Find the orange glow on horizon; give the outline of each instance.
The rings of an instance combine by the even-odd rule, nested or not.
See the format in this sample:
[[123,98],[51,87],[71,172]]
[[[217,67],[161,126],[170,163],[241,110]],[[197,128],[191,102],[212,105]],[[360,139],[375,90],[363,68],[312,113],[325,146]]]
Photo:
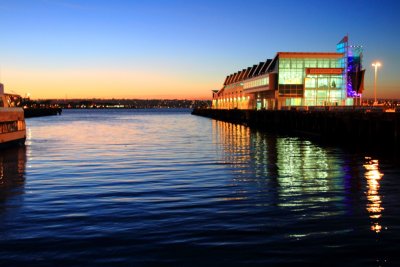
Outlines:
[[110,70],[92,68],[88,69],[80,69],[50,70],[25,70],[8,69],[3,72],[3,77],[2,82],[5,86],[5,92],[14,92],[26,97],[29,93],[32,99],[62,99],[91,98],[108,99],[112,98],[141,99],[193,99],[206,100],[211,99],[211,88],[214,88],[220,84],[214,84],[206,79],[182,75],[182,77],[175,73],[166,71],[162,73],[158,71],[137,70],[133,69],[129,70],[120,70],[116,69]]

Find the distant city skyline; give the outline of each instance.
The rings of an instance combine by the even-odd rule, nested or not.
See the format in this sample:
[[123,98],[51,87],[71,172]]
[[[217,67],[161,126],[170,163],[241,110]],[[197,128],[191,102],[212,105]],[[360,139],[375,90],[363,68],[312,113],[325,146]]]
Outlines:
[[364,46],[364,66],[366,70],[364,98],[373,98],[374,69],[370,64],[379,60],[382,64],[378,71],[377,98],[400,98],[400,54],[398,48],[400,41],[398,30],[400,19],[396,12],[400,6],[396,0],[310,1],[287,0],[276,1],[248,0],[215,1],[205,0],[201,1],[165,0],[142,1],[12,0],[1,0],[0,5],[1,38],[0,43],[0,83],[5,84],[5,91],[25,95],[29,94],[33,99],[46,98],[120,98],[211,99],[211,90],[220,89],[227,75],[253,64],[274,57],[277,52],[287,51],[300,52],[334,52],[340,39],[348,33],[351,44]]

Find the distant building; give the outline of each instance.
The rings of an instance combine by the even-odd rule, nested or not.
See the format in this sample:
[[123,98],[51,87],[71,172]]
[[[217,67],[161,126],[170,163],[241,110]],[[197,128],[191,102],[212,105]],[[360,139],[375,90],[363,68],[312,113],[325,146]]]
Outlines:
[[360,100],[363,89],[364,71],[362,67],[362,46],[349,46],[347,35],[337,44],[336,52],[278,52],[275,57],[227,76],[222,88],[218,90],[213,90],[212,108],[217,109],[286,109],[292,107],[325,106],[350,106],[356,104]]

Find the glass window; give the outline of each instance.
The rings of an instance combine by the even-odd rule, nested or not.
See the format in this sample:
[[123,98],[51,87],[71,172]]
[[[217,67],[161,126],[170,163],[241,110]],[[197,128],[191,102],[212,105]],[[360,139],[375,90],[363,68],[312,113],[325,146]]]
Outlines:
[[301,104],[301,98],[292,98],[291,101],[291,105],[294,106],[300,106]]
[[279,72],[279,79],[278,77],[279,81],[279,84],[285,84],[286,80],[287,72],[282,70]]
[[298,60],[296,64],[296,67],[299,68],[303,68],[303,60]]
[[280,59],[279,66],[279,68],[286,68],[284,69],[288,68],[286,69],[290,68],[290,59]]
[[305,63],[305,67],[309,68],[313,68],[317,67],[317,61],[314,59],[307,59]]
[[315,106],[315,99],[306,99],[305,104],[307,106]]
[[339,60],[337,59],[331,59],[330,63],[330,67],[333,68],[339,68],[340,66]]
[[310,60],[309,63],[309,67],[312,68],[316,68],[317,66],[317,60]]
[[317,98],[322,99],[320,98],[326,99],[327,97],[327,91],[325,90],[317,90]]
[[333,98],[341,98],[341,90],[331,90],[330,93],[330,97]]
[[328,78],[319,78],[318,81],[318,88],[328,88]]
[[350,106],[352,106],[354,101],[353,102],[353,98],[347,98],[345,102],[345,105]]
[[303,82],[303,71],[302,69],[298,70],[292,70],[288,69],[290,70],[281,70],[279,74],[279,84],[302,84]]
[[316,90],[305,90],[304,93],[304,97],[307,98],[315,98]]
[[316,79],[314,78],[306,78],[305,81],[305,88],[316,88]]
[[333,76],[332,78],[331,76],[330,87],[333,88],[342,88],[343,86],[343,78],[340,76]]

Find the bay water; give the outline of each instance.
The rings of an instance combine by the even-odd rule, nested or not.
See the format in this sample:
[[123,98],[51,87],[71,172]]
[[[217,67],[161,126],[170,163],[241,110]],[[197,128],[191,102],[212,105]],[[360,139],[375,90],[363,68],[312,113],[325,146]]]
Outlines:
[[187,109],[150,110],[64,110],[62,115],[27,119],[27,137],[26,146],[0,150],[0,266],[268,266],[308,265],[313,266],[399,266],[400,214],[400,168],[392,158],[362,151],[350,152],[343,148],[320,144],[306,138],[264,133],[242,126],[191,115]]

